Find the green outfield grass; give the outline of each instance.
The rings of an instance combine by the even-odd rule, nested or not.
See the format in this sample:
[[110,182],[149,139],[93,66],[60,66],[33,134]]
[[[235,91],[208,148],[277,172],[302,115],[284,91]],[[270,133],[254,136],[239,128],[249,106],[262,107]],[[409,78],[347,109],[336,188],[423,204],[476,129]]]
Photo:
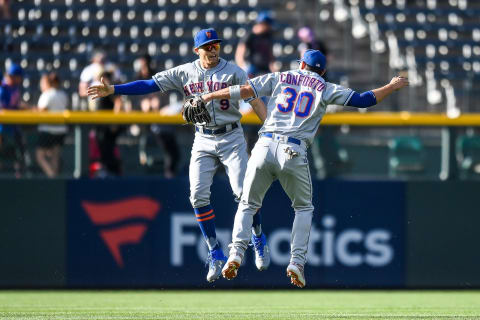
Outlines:
[[153,290],[151,291],[0,291],[0,319],[412,319],[480,319],[480,291],[317,291],[300,290],[266,291],[259,290],[253,291],[234,290],[230,291],[216,290],[192,291]]

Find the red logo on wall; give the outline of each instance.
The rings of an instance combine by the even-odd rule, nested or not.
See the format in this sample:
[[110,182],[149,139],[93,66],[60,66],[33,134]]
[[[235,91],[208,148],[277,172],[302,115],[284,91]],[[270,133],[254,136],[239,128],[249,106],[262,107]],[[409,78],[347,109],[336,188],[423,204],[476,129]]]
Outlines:
[[[82,201],[82,206],[86,212],[93,224],[100,227],[105,227],[113,223],[117,223],[131,219],[139,219],[153,220],[156,216],[161,208],[160,203],[151,198],[139,196],[140,197],[133,197],[117,201],[97,203],[86,201]],[[136,222],[123,226],[114,228],[100,229],[99,233],[119,267],[123,267],[124,265],[120,249],[121,245],[132,244],[137,244],[141,242],[147,228],[147,222]]]

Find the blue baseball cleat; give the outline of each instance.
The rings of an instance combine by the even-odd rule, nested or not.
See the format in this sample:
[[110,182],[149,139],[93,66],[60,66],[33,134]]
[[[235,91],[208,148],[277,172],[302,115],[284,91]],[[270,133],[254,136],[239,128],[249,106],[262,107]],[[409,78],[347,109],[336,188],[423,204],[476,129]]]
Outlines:
[[269,249],[267,243],[266,236],[262,233],[261,237],[256,237],[253,233],[252,235],[251,242],[254,248],[255,254],[255,263],[258,270],[261,271],[265,270],[269,267],[270,263],[270,258]]
[[227,260],[227,258],[223,253],[222,249],[219,249],[221,248],[210,251],[209,253],[207,261],[209,265],[209,270],[206,278],[208,282],[212,282],[216,280],[220,277],[222,269],[222,268]]

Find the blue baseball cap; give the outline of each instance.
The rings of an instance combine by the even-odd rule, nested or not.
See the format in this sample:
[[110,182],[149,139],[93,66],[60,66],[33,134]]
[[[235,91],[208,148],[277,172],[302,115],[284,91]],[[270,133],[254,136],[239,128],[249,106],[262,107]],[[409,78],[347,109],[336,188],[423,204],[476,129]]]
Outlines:
[[201,30],[195,35],[194,40],[194,48],[198,48],[202,46],[207,44],[212,43],[222,42],[222,39],[219,39],[217,33],[213,28],[208,28],[210,29],[203,29]]
[[21,66],[17,64],[13,63],[12,63],[8,69],[7,74],[11,76],[23,76],[23,70]]
[[258,15],[256,21],[256,23],[266,23],[272,25],[274,21],[271,15],[268,11],[260,11]]
[[302,58],[298,61],[302,61],[304,62],[308,65],[312,67],[320,68],[321,69],[325,69],[326,67],[326,58],[323,53],[318,50],[308,49],[310,50],[306,50]]

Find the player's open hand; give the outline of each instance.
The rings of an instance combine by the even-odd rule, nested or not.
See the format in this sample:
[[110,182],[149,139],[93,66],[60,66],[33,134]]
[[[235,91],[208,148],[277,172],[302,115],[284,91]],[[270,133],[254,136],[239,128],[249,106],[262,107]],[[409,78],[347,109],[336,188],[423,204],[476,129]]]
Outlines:
[[114,88],[112,85],[108,85],[104,80],[102,76],[101,81],[102,85],[96,85],[88,87],[87,94],[89,96],[94,100],[98,98],[105,97],[114,93]]
[[394,76],[390,82],[391,87],[392,86],[394,90],[398,90],[404,87],[409,85],[409,82],[407,78],[399,76],[396,76],[395,78]]

